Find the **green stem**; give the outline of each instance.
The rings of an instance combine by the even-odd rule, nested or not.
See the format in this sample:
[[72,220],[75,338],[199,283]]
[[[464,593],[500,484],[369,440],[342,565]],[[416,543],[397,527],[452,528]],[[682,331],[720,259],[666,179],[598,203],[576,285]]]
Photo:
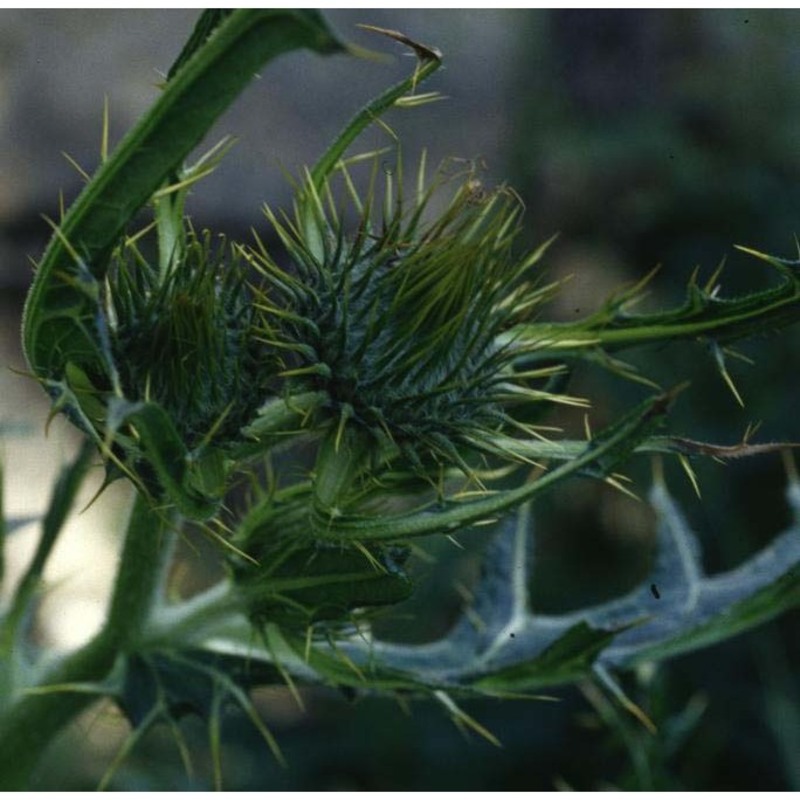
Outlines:
[[116,639],[119,651],[126,652],[138,643],[152,610],[165,568],[164,562],[172,553],[174,518],[167,517],[163,511],[154,509],[144,497],[137,493],[129,523],[104,633]]
[[[372,124],[401,99],[434,73],[441,65],[441,57],[436,50],[415,45],[418,62],[413,73],[403,80],[388,89],[361,109],[344,128],[310,171],[311,182],[316,191],[320,191],[329,175],[337,166],[349,147],[368,126]],[[409,39],[406,44],[412,45]]]
[[[154,596],[162,571],[162,561],[169,551],[168,537],[169,522],[162,513],[153,509],[143,497],[137,495],[131,515],[106,623],[100,632],[87,644],[52,667],[37,684],[37,689],[76,684],[98,684],[107,679],[119,656],[135,648],[142,635],[153,605]],[[28,785],[33,771],[46,748],[63,728],[97,699],[94,693],[55,690],[51,693],[22,693],[0,720],[0,790],[22,790]]]
[[42,576],[49,557],[72,508],[77,494],[89,469],[94,450],[92,443],[87,440],[82,447],[74,461],[62,469],[42,524],[42,533],[32,560],[17,586],[7,614],[0,625],[0,652],[10,657],[12,650],[26,633],[23,623],[30,616],[31,606],[37,592],[40,588]]
[[215,632],[224,629],[231,624],[238,625],[242,620],[246,621],[244,605],[240,591],[229,580],[222,580],[205,591],[181,603],[160,608],[150,621],[144,634],[148,649],[157,649],[161,646],[170,646],[179,641],[183,647],[190,647],[195,642],[199,643]]
[[[27,789],[34,769],[47,746],[65,726],[98,698],[92,694],[65,691],[51,694],[37,694],[23,695],[0,720],[0,789],[6,791]],[[101,680],[110,672],[116,657],[116,651],[107,634],[101,634],[48,672],[43,681],[44,685],[80,683]]]
[[4,453],[0,452],[0,587],[2,587],[5,574],[5,540],[7,533],[7,528],[5,518],[4,481],[4,473],[2,457]]
[[[617,423],[604,431],[595,439],[584,445],[580,454],[537,478],[516,488],[497,492],[478,500],[456,504],[444,509],[426,510],[397,515],[367,516],[348,515],[328,510],[327,520],[323,516],[323,508],[315,501],[314,515],[315,531],[318,537],[335,540],[382,541],[399,540],[436,533],[453,531],[491,519],[532,499],[570,476],[581,474],[582,470],[592,468],[605,474],[611,465],[629,456],[640,443],[645,440],[666,411],[671,395],[661,395],[647,400]],[[346,452],[338,456],[339,462],[331,459],[330,473],[336,475],[335,468],[347,458]]]
[[[498,344],[509,344],[520,349],[520,362],[579,356],[583,351],[600,349],[609,352],[679,340],[710,339],[719,343],[725,343],[792,324],[800,320],[800,278],[795,264],[755,254],[777,269],[783,280],[770,289],[721,300],[691,284],[683,306],[668,311],[637,315],[624,314],[619,308],[604,309],[584,320],[572,323],[533,323],[520,325],[498,338]],[[636,300],[634,289],[628,299]]]

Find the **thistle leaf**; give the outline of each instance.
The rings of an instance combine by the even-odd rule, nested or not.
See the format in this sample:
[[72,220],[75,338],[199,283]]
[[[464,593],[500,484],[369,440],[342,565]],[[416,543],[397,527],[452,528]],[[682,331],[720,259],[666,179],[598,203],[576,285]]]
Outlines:
[[771,288],[729,298],[719,297],[714,288],[700,288],[694,280],[688,287],[684,304],[675,309],[645,314],[631,314],[626,310],[640,298],[641,285],[609,302],[599,311],[583,320],[567,323],[523,323],[502,336],[502,342],[513,342],[522,362],[560,358],[583,357],[597,348],[608,353],[636,346],[680,340],[712,339],[720,345],[769,330],[775,330],[800,320],[800,275],[798,262],[782,259],[740,247],[739,249],[766,262],[778,273],[779,282]]
[[[786,496],[794,516],[793,524],[770,544],[735,569],[716,575],[704,576],[696,541],[683,516],[664,487],[657,484],[651,494],[651,501],[659,517],[659,539],[661,548],[671,551],[659,559],[662,569],[655,572],[650,582],[668,580],[666,584],[656,583],[660,594],[663,585],[669,594],[666,606],[653,615],[652,622],[621,634],[606,656],[610,664],[628,665],[642,661],[658,659],[712,644],[763,622],[800,603],[800,489],[796,483],[789,483]],[[639,602],[652,606],[661,601],[648,600],[642,591]]]
[[[658,517],[657,555],[650,574],[637,589],[624,596],[590,608],[559,615],[530,613],[527,602],[527,566],[530,562],[531,534],[527,510],[518,511],[516,521],[505,521],[485,556],[482,578],[475,590],[473,605],[446,637],[430,644],[411,647],[370,640],[368,648],[371,659],[415,678],[425,686],[447,686],[490,693],[517,692],[570,682],[591,674],[593,668],[627,668],[644,661],[660,659],[712,644],[743,631],[800,604],[800,486],[792,481],[786,492],[795,520],[791,527],[761,551],[730,572],[709,576],[703,572],[699,544],[663,483],[656,482],[649,499]],[[355,639],[347,644],[348,656],[358,664],[366,658],[363,646]]]

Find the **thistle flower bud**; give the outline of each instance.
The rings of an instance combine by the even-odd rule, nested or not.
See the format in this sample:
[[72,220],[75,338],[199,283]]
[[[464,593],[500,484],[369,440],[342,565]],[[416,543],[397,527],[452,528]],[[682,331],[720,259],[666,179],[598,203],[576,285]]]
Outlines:
[[110,272],[110,297],[115,323],[111,329],[111,345],[124,396],[131,401],[155,402],[161,406],[173,421],[179,436],[190,451],[209,439],[225,442],[236,438],[240,428],[252,418],[265,395],[272,372],[269,355],[253,334],[254,310],[249,298],[244,265],[222,239],[215,250],[208,231],[200,238],[190,231],[180,260],[163,279],[150,263],[136,258],[130,249],[123,252]]
[[[322,392],[326,395],[325,414],[334,426],[353,425],[399,447],[416,466],[426,462],[461,463],[459,451],[465,444],[474,446],[512,421],[509,408],[520,401],[546,398],[530,393],[530,375],[515,371],[516,352],[512,344],[498,345],[499,335],[527,318],[547,294],[531,284],[528,274],[540,253],[520,259],[513,254],[521,206],[515,195],[504,187],[486,192],[471,167],[449,178],[442,169],[428,186],[422,159],[414,198],[406,202],[401,171],[386,178],[386,198],[378,211],[374,178],[367,197],[357,195],[345,167],[341,172],[358,218],[350,231],[345,230],[347,211],[336,207],[330,180],[317,192],[310,182],[304,189],[294,219],[266,211],[290,258],[291,266],[284,270],[261,244],[249,256],[265,280],[256,302],[262,339],[282,354],[281,376],[293,392]],[[448,194],[442,212],[430,213],[443,194]]]

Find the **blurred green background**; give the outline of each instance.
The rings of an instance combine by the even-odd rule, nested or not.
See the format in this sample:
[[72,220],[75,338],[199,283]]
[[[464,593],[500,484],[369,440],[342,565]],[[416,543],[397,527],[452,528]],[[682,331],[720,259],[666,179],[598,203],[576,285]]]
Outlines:
[[[412,161],[425,145],[431,164],[451,156],[485,161],[485,183],[510,183],[524,201],[527,245],[560,234],[545,263],[550,277],[571,277],[549,313],[564,320],[587,314],[611,291],[662,265],[653,285],[652,307],[678,302],[695,266],[707,277],[723,258],[722,293],[762,288],[773,278],[764,264],[733,250],[734,243],[793,258],[800,209],[800,12],[739,10],[603,11],[405,11],[384,9],[325,12],[341,35],[371,49],[394,49],[353,26],[360,21],[395,29],[444,51],[446,68],[431,83],[448,101],[388,118]],[[278,736],[291,766],[279,769],[246,721],[232,715],[226,731],[225,774],[228,789],[542,790],[562,787],[718,790],[800,790],[800,616],[797,611],[761,630],[627,679],[626,686],[660,726],[655,738],[587,689],[559,689],[559,702],[466,702],[465,707],[504,742],[502,750],[461,732],[433,705],[411,702],[406,714],[397,702],[310,690],[304,715],[281,688],[258,692],[259,706]],[[41,254],[49,230],[39,215],[57,216],[58,190],[73,198],[82,181],[60,154],[63,149],[91,172],[98,160],[102,103],[107,95],[116,141],[144,110],[195,20],[191,11],[0,11],[0,353],[3,363],[22,369],[17,342],[18,316],[31,273],[27,259]],[[281,171],[312,161],[353,111],[409,68],[405,55],[387,64],[293,54],[269,67],[218,125],[215,136],[233,133],[240,140],[221,169],[194,193],[189,210],[197,223],[247,240],[251,225],[264,231],[258,205],[286,203],[290,191]],[[535,607],[545,612],[577,607],[625,591],[644,575],[652,552],[652,520],[645,505],[592,485],[575,482],[537,508],[537,558],[531,590]],[[724,385],[703,345],[677,345],[630,355],[630,360],[667,387],[691,379],[672,416],[672,429],[695,438],[734,444],[750,422],[764,421],[758,439],[800,441],[800,333],[796,327],[738,348],[757,363],[730,362],[731,373],[747,404],[742,410]],[[702,540],[709,571],[732,567],[788,523],[782,463],[772,456],[728,465],[698,464],[703,500],[698,500],[678,470],[668,470],[669,483]],[[34,383],[5,370],[0,378],[0,419],[34,423],[36,435],[5,443],[9,503],[42,503],[53,464],[74,440],[59,426],[45,447],[38,436],[47,408]],[[465,537],[466,555],[433,543],[437,556],[414,600],[381,624],[387,634],[422,640],[444,632],[463,602],[457,587],[474,580],[482,541],[477,533]],[[93,788],[121,741],[125,726],[105,707],[86,717],[49,756],[36,789]],[[157,730],[128,760],[113,785],[121,790],[206,788],[207,743],[202,725],[188,719],[186,733],[198,755],[196,778],[188,780],[166,732]],[[595,428],[643,395],[644,389],[588,368],[576,376],[572,391],[592,398]],[[107,550],[114,552],[113,502],[100,526]],[[377,127],[367,135],[364,148],[392,143]],[[201,550],[187,548],[186,569],[201,570]],[[643,462],[630,471],[646,491],[649,465]],[[76,618],[67,616],[49,635],[64,647],[57,635]],[[85,591],[101,605],[103,585]],[[75,567],[70,582],[93,571]]]

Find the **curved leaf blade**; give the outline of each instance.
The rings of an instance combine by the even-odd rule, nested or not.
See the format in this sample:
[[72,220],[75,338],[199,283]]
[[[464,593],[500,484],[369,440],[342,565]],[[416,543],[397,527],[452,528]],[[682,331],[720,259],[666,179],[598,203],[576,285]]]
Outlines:
[[269,60],[292,49],[307,47],[325,54],[343,49],[318,14],[308,11],[242,9],[229,14],[169,81],[153,108],[126,136],[115,153],[100,168],[68,212],[46,250],[27,299],[23,320],[23,345],[30,366],[38,376],[59,380],[68,362],[74,361],[90,375],[104,375],[107,370],[97,349],[95,280],[103,278],[109,254],[131,219],[204,136],[212,124],[243,89],[255,72]]

